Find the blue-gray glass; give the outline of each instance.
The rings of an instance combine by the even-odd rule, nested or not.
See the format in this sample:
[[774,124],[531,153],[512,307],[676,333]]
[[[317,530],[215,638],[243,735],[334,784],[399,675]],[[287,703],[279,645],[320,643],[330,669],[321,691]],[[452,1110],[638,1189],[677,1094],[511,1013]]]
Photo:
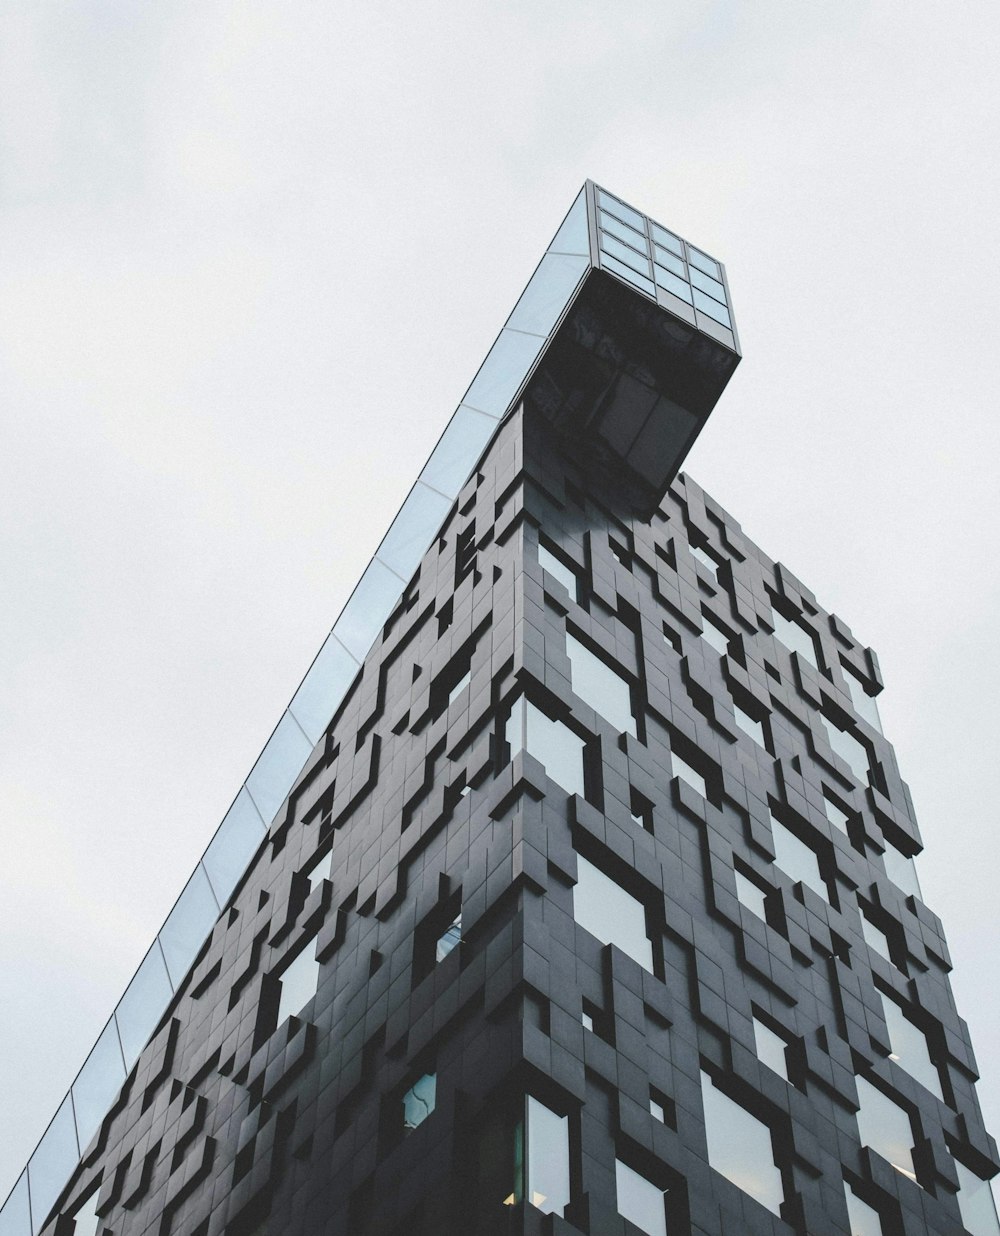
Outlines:
[[172,990],[158,940],[154,942],[117,1006],[116,1016],[126,1067],[130,1071],[157,1024],[172,994]]
[[668,251],[657,246],[654,250],[654,262],[682,279],[686,279],[687,273],[683,260]]
[[[385,623],[406,582],[377,560],[372,560],[344,608],[333,629],[337,637],[350,653],[360,661],[364,659]],[[285,788],[285,793],[291,783],[290,779]]]
[[452,952],[461,942],[461,915],[459,915],[439,938],[436,943],[435,958],[436,962],[440,962]]
[[753,1018],[753,1027],[756,1051],[759,1060],[777,1074],[787,1080],[786,1043],[778,1034],[758,1019]]
[[849,1186],[845,1184],[845,1194],[849,1219],[850,1236],[884,1236],[883,1230],[878,1212],[857,1196]]
[[170,979],[175,988],[183,978],[212,928],[219,914],[219,907],[203,866],[199,863],[170,913],[159,935],[160,942]]
[[571,667],[571,683],[573,691],[593,709],[608,720],[619,733],[625,732],[635,735],[636,729],[631,706],[630,684],[572,635],[567,632],[566,645]]
[[892,1058],[910,1075],[939,1099],[943,1098],[938,1070],[931,1059],[925,1034],[905,1016],[902,1009],[892,1000],[880,992],[881,1000],[889,1034]]
[[679,237],[668,231],[658,224],[650,220],[650,228],[653,239],[656,244],[664,247],[678,256],[683,256],[683,244]]
[[294,696],[289,709],[309,739],[315,743],[322,735],[360,669],[358,662],[331,632],[327,638]]
[[652,946],[647,934],[646,913],[643,904],[581,855],[577,855],[578,876],[573,892],[573,914],[576,922],[603,943],[614,944],[649,972],[653,971]]
[[462,402],[480,411],[498,418],[504,415],[542,347],[543,339],[504,328],[480,369]]
[[766,746],[762,722],[746,713],[742,708],[734,704],[734,715],[736,723],[740,729],[762,747]]
[[32,1217],[34,1232],[40,1231],[46,1217],[79,1159],[79,1151],[71,1098],[67,1094],[29,1161],[28,1175]]
[[526,729],[524,746],[528,753],[544,765],[549,776],[570,794],[584,795],[583,759],[584,740],[560,722],[552,720],[527,700],[525,707],[525,725]]
[[403,1097],[404,1127],[405,1131],[411,1131],[424,1122],[435,1109],[436,1099],[436,1074],[427,1074],[420,1078]]
[[721,271],[718,263],[708,256],[690,245],[687,246],[688,260],[690,265],[717,279],[721,279]]
[[797,653],[808,661],[814,668],[818,666],[816,647],[813,635],[798,624],[787,619],[775,609],[772,613],[772,623],[774,627],[775,637],[789,650]]
[[921,891],[913,858],[904,854],[888,842],[883,854],[883,860],[889,879],[906,894],[922,897]]
[[735,871],[735,880],[738,900],[750,911],[761,919],[766,921],[766,895],[758,886],[741,872]]
[[599,225],[602,231],[624,242],[645,255],[649,256],[649,245],[645,235],[602,211],[599,216]]
[[456,497],[467,479],[476,460],[496,430],[496,421],[477,411],[463,406],[457,410],[420,475],[421,481],[451,498]]
[[667,1236],[664,1196],[664,1191],[623,1162],[616,1160],[616,1204],[618,1213],[648,1236]]
[[776,865],[795,882],[801,882],[812,888],[822,899],[828,900],[829,892],[821,873],[816,853],[790,830],[771,816],[771,822]]
[[315,941],[310,941],[280,975],[280,992],[277,1022],[279,1026],[290,1016],[297,1015],[316,994],[321,966],[315,957],[316,947]]
[[710,1166],[775,1214],[779,1214],[784,1195],[780,1173],[775,1163],[770,1128],[717,1088],[707,1074],[702,1073],[702,1092]]
[[312,749],[312,745],[290,713],[286,711],[273,732],[247,779],[246,785],[262,818],[271,821],[284,800],[293,781]]
[[86,1149],[127,1076],[115,1021],[113,1017],[105,1027],[72,1086],[72,1094],[78,1134],[81,1150]]
[[690,269],[690,280],[693,285],[724,305],[727,301],[724,288],[721,282],[705,274],[692,265]]
[[31,1229],[27,1172],[23,1171],[10,1193],[0,1212],[0,1236],[32,1236]]
[[832,749],[851,769],[857,780],[863,785],[867,785],[870,765],[868,751],[864,744],[851,734],[842,730],[822,714],[819,715]]
[[568,1118],[557,1114],[530,1095],[527,1100],[527,1165],[526,1198],[529,1204],[545,1213],[562,1214],[570,1199],[569,1145]]
[[963,1224],[971,1236],[1000,1236],[1000,1225],[989,1182],[984,1180],[973,1173],[960,1162],[954,1161],[959,1183],[958,1201]]
[[623,221],[631,225],[635,230],[644,231],[644,217],[638,212],[624,203],[608,194],[602,190],[598,189],[597,194],[598,205],[602,210],[610,212]]
[[650,275],[649,259],[628,246],[620,242],[610,235],[602,233],[601,240],[601,246],[604,252],[616,258],[646,277]]
[[580,280],[590,267],[589,259],[571,255],[546,253],[506,324],[506,328],[547,337],[555,326]]
[[879,734],[883,733],[876,701],[874,697],[867,694],[859,680],[849,671],[845,669],[844,675],[855,710],[859,716],[874,728]]
[[97,1206],[100,1196],[100,1189],[98,1188],[93,1191],[73,1217],[74,1221],[73,1236],[97,1236],[100,1225],[100,1220],[97,1213]]
[[693,302],[696,308],[726,327],[731,327],[731,320],[728,310],[714,299],[697,288],[693,288]]
[[864,1078],[856,1077],[856,1081],[860,1106],[857,1118],[861,1144],[869,1147],[910,1178],[915,1179],[912,1159],[913,1133],[909,1117],[904,1109]]
[[203,857],[203,862],[219,904],[225,905],[261,842],[266,831],[265,826],[245,786],[240,791],[216,832]]
[[451,500],[418,480],[396,516],[377,553],[378,559],[403,579],[408,580],[419,566],[420,560],[451,507]]
[[655,297],[655,286],[650,279],[640,274],[629,266],[604,252],[601,259],[603,268],[614,272],[631,284],[644,292],[651,297]]
[[558,253],[568,253],[590,257],[590,244],[587,211],[586,188],[578,194],[574,203],[549,246],[549,252]]
[[571,597],[576,600],[577,592],[577,579],[575,573],[544,546],[539,543],[538,550],[538,560],[540,565],[552,578],[561,583]]
[[692,300],[692,293],[691,289],[685,280],[659,266],[655,266],[654,270],[656,281],[663,288],[690,304]]

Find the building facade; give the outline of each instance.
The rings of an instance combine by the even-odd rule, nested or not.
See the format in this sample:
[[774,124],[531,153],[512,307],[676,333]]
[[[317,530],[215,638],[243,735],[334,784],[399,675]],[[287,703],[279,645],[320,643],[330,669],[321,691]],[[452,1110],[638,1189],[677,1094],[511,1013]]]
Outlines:
[[[265,761],[251,776],[158,942],[94,1052],[114,1066],[87,1065],[0,1216],[0,1236],[438,1236],[446,1234],[645,1236],[1000,1236],[988,1180],[998,1169],[996,1145],[981,1123],[969,1035],[953,1004],[942,924],[922,902],[912,857],[922,848],[910,798],[878,719],[878,660],[805,586],[746,539],[735,521],[678,468],[740,359],[724,272],[711,258],[588,183],[506,326],[375,561],[398,582],[369,585],[289,707],[306,747],[283,740],[297,771],[289,788]],[[245,827],[250,804],[269,823]]]

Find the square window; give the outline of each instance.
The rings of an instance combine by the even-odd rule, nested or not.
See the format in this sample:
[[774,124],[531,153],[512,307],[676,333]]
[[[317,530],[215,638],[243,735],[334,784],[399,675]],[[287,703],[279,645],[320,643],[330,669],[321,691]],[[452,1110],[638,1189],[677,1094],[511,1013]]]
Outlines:
[[631,689],[627,681],[571,633],[566,631],[566,649],[570,661],[572,690],[597,713],[609,721],[614,729],[621,733],[637,734],[632,710]]
[[520,697],[515,703],[505,728],[505,740],[509,746],[511,758],[523,749],[544,765],[548,776],[570,794],[585,795],[584,771],[584,756],[585,740],[562,723],[551,719],[536,706],[524,697]]
[[815,851],[772,815],[770,820],[775,854],[775,864],[796,883],[800,882],[810,887],[824,900],[829,900],[829,891],[821,872],[818,858]]
[[912,1156],[914,1137],[910,1116],[903,1108],[865,1078],[857,1076],[856,1080],[860,1107],[857,1118],[861,1143],[868,1146],[885,1159],[900,1172],[912,1180],[916,1181]]
[[780,1171],[775,1162],[771,1131],[766,1124],[719,1089],[708,1074],[702,1072],[702,1090],[710,1166],[728,1179],[739,1188],[778,1216],[784,1195]]
[[575,921],[604,944],[614,944],[649,972],[653,973],[653,950],[648,934],[645,908],[643,904],[583,856],[577,854],[577,881],[573,890],[573,912]]

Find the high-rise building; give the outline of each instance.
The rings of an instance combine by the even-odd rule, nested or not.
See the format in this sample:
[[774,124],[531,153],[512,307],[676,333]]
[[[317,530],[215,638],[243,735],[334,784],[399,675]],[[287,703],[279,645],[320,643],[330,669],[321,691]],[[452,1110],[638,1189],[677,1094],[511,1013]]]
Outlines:
[[999,1165],[976,1100],[973,1051],[951,997],[942,925],[922,901],[913,860],[921,845],[909,797],[878,719],[879,663],[800,581],[750,543],[731,517],[677,469],[740,359],[721,264],[590,183],[580,194],[372,562],[0,1214],[0,1236],[425,1236],[530,1233],[534,1236],[846,1236],[1000,1236],[988,1180]]

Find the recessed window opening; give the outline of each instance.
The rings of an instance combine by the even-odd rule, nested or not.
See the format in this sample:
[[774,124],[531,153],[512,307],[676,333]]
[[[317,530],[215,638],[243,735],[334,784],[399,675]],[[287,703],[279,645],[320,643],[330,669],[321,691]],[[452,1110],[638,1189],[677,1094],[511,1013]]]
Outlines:
[[575,921],[604,944],[614,944],[650,973],[654,972],[653,951],[648,929],[646,908],[642,902],[581,855],[577,854],[578,878],[573,890],[573,913]]
[[861,1198],[849,1183],[845,1181],[845,1192],[850,1228],[850,1236],[884,1236],[880,1215],[872,1206]]
[[832,722],[832,721],[820,712],[819,718],[825,730],[830,747],[850,768],[855,778],[863,785],[869,784],[871,767],[868,747],[856,737]]
[[320,966],[315,956],[315,941],[310,941],[280,974],[280,997],[276,1024],[280,1026],[290,1016],[299,1014],[316,993],[318,986]]
[[703,611],[703,624],[701,636],[704,641],[720,655],[724,656],[728,654],[730,638],[729,634],[722,629],[709,614]]
[[788,1043],[760,1018],[755,1016],[753,1022],[755,1046],[758,1059],[769,1068],[787,1081],[788,1075],[786,1052]]
[[574,692],[597,713],[609,721],[615,730],[636,735],[636,726],[632,708],[631,688],[627,680],[567,630],[566,647],[571,669],[571,685]]
[[879,733],[883,733],[876,701],[873,695],[868,694],[867,689],[855,675],[851,668],[844,664],[844,676],[854,708],[858,715]]
[[959,1182],[957,1198],[963,1225],[972,1236],[1000,1236],[1000,1226],[990,1184],[967,1168],[957,1158],[954,1162]]
[[819,665],[815,636],[797,622],[789,619],[772,605],[772,619],[775,637],[791,652],[797,653],[812,666],[818,669]]
[[461,911],[437,939],[435,947],[435,962],[440,964],[461,942],[461,934],[462,920]]
[[741,904],[763,921],[767,922],[767,893],[753,880],[737,867],[734,871],[736,885],[737,897]]
[[697,563],[701,565],[708,573],[712,579],[717,581],[719,564],[705,549],[698,545],[690,542],[689,547],[690,553]]
[[764,750],[769,750],[763,722],[752,715],[734,701],[733,701],[734,716],[737,726]]
[[768,1125],[718,1088],[709,1074],[701,1072],[702,1092],[710,1166],[739,1188],[775,1214],[779,1216],[784,1193],[780,1170],[776,1164],[771,1131]]
[[615,1164],[617,1209],[619,1214],[649,1236],[667,1236],[665,1201],[665,1191],[617,1158]]
[[584,758],[585,740],[563,723],[550,718],[523,695],[515,702],[505,728],[505,741],[509,746],[511,758],[523,750],[543,764],[549,777],[569,793],[585,796]]
[[74,1216],[73,1236],[97,1236],[100,1224],[97,1208],[101,1188],[97,1186],[82,1204]]
[[703,797],[708,798],[707,784],[703,775],[694,768],[674,750],[670,752],[672,775],[683,781]]
[[882,856],[888,878],[904,893],[922,899],[922,895],[914,859],[903,852],[886,839],[885,849]]
[[526,1180],[525,1195],[528,1203],[543,1212],[562,1215],[570,1200],[569,1118],[556,1113],[531,1095],[526,1098]]
[[882,992],[879,992],[889,1035],[891,1051],[890,1058],[939,1099],[943,1100],[939,1072],[931,1057],[925,1033],[909,1019],[896,1002]]
[[770,820],[773,842],[775,850],[775,864],[796,883],[801,882],[814,890],[823,899],[829,902],[829,890],[821,871],[819,860],[815,851],[798,837],[791,829],[771,815]]
[[425,1074],[402,1096],[403,1120],[403,1133],[410,1133],[422,1124],[435,1110],[436,1100],[436,1074]]
[[865,1078],[857,1076],[856,1081],[860,1106],[857,1119],[861,1143],[868,1146],[888,1161],[894,1168],[913,1181],[917,1182],[912,1155],[915,1139],[909,1113]]
[[577,600],[578,580],[576,573],[543,544],[540,542],[538,546],[538,557],[539,565],[556,581],[562,585],[573,600]]

